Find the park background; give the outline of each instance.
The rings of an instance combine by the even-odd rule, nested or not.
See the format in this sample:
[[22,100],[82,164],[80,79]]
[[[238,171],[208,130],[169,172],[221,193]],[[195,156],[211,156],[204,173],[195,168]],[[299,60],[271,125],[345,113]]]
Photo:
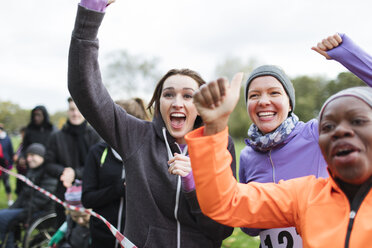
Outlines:
[[[292,79],[296,93],[296,106],[295,113],[299,116],[301,120],[305,121],[316,117],[322,104],[326,98],[342,89],[359,85],[366,85],[361,80],[349,72],[342,72],[334,79],[330,80],[320,77],[316,77],[302,76]],[[12,102],[7,101],[5,102],[0,102],[0,122],[4,123],[12,138],[14,149],[18,147],[20,140],[18,132],[19,128],[27,124],[30,116],[30,109],[24,109]],[[246,107],[244,101],[243,90],[241,90],[241,95],[237,106],[231,116],[229,122],[229,130],[234,139],[236,152],[237,166],[237,171],[239,171],[239,161],[240,151],[245,147],[244,140],[248,127],[251,122],[246,111]],[[250,237],[244,234],[239,228],[235,228],[234,233],[222,243],[224,248],[259,248],[259,241],[257,237]],[[66,120],[66,111],[60,111],[51,114],[51,119],[54,124],[60,128]],[[0,208],[7,208],[7,201],[3,184],[0,184]],[[12,190],[15,190],[15,178],[11,177]],[[233,73],[228,71],[229,66],[224,66],[219,69],[226,69],[225,73]],[[13,192],[13,200],[15,196]]]
[[[372,52],[372,32],[367,28],[371,26],[370,11],[372,7],[372,1],[357,0],[352,2],[344,0],[334,1],[277,0],[255,1],[248,0],[212,1],[182,0],[178,1],[164,0],[156,1],[142,0],[132,1],[118,0],[113,5],[109,6],[99,34],[100,44],[100,61],[104,83],[115,100],[137,96],[141,97],[148,101],[157,81],[168,69],[188,67],[197,71],[208,81],[220,76],[231,78],[234,73],[242,71],[248,75],[253,68],[266,63],[280,65],[292,79],[296,92],[296,107],[295,112],[303,122],[316,117],[322,104],[327,97],[341,89],[364,84],[335,61],[328,61],[309,49],[323,38],[336,32],[346,33],[363,48],[370,53]],[[2,32],[0,43],[0,122],[4,123],[6,131],[10,134],[16,149],[19,142],[18,130],[30,121],[30,109],[40,104],[45,105],[49,111],[53,123],[60,128],[66,120],[67,98],[67,62],[69,41],[79,0],[20,0],[7,2],[5,10],[0,17],[0,25]],[[244,139],[250,123],[242,96],[229,121],[229,130],[235,141],[238,163],[240,151],[244,146]],[[224,242],[224,247],[258,247],[257,239],[248,237],[236,228],[234,234]],[[6,207],[6,199],[3,185],[0,183],[0,208]]]

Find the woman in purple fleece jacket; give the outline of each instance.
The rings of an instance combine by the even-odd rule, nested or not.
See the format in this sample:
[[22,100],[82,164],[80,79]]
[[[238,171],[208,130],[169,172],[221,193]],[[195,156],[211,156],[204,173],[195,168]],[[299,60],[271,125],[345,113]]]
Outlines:
[[[256,68],[249,77],[245,86],[245,96],[248,113],[253,123],[248,130],[247,146],[242,151],[240,157],[240,168],[239,172],[240,182],[245,183],[253,181],[265,183],[272,182],[310,175],[318,177],[328,177],[327,167],[318,145],[318,122],[315,118],[306,123],[299,121],[297,116],[293,112],[295,104],[294,88],[288,76],[279,67],[268,65]],[[357,46],[345,35],[336,34],[325,39],[312,49],[329,59],[335,59],[371,86],[372,84],[370,75],[372,66],[372,58]],[[252,236],[260,235],[262,247],[282,247],[283,241],[290,247],[302,247],[302,242],[294,227],[273,229],[266,230],[242,228],[244,232]]]

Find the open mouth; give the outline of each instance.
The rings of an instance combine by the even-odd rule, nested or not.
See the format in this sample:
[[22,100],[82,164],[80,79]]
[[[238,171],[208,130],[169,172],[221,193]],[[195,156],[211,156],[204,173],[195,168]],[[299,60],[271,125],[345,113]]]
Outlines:
[[177,129],[178,129],[182,128],[186,120],[186,115],[183,113],[171,113],[170,116],[170,120],[172,128]]
[[261,117],[263,118],[268,117],[272,117],[276,115],[276,113],[271,111],[268,111],[264,112],[259,112],[258,111],[257,116],[261,118]]
[[360,150],[355,147],[351,145],[339,145],[341,146],[337,146],[333,149],[332,156],[339,157],[344,157],[349,155],[354,152],[358,152]]
[[336,156],[346,156],[351,153],[355,151],[356,150],[349,149],[351,150],[348,149],[346,150],[341,150],[337,152],[336,151]]

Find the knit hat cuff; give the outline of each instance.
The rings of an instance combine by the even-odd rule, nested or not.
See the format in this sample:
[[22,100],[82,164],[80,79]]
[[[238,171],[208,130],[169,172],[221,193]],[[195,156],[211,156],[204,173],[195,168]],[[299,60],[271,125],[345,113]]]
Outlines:
[[26,154],[36,154],[44,158],[46,150],[44,145],[39,143],[34,143],[29,146],[28,147],[26,150]]
[[282,85],[288,96],[290,103],[291,107],[291,111],[292,113],[295,107],[295,91],[292,82],[282,69],[277,66],[273,65],[264,65],[255,69],[250,75],[246,83],[245,88],[245,101],[247,105],[248,95],[248,90],[251,83],[255,78],[263,76],[272,76],[276,78]]
[[343,97],[350,96],[358,98],[363,101],[367,104],[372,108],[372,88],[364,86],[360,87],[354,87],[346,89],[343,90],[329,97],[323,105],[319,114],[318,119],[320,121],[322,117],[325,107],[332,101],[338,98]]

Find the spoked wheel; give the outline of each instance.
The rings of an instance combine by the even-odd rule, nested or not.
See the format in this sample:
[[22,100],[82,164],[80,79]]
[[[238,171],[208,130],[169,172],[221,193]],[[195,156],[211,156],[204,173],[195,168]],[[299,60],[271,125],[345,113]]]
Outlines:
[[56,213],[50,213],[37,219],[30,226],[26,231],[24,238],[24,248],[41,248],[48,247],[48,244],[56,230],[55,229]]

